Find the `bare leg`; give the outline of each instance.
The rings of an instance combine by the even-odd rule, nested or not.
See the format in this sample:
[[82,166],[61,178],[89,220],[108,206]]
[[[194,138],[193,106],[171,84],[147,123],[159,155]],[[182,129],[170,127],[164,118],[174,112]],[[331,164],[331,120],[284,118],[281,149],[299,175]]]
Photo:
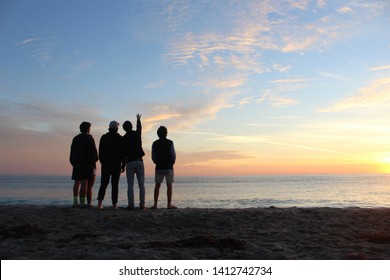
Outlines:
[[89,207],[92,206],[92,189],[94,185],[96,176],[94,174],[89,181],[88,179],[87,192],[87,203]]
[[167,199],[168,203],[167,205],[168,207],[166,208],[170,208],[171,207],[172,195],[172,183],[167,183]]
[[75,180],[73,188],[73,195],[74,197],[78,197],[79,195],[79,188],[80,182],[79,180]]
[[81,180],[80,197],[80,202],[81,206],[84,206],[85,204],[85,200],[87,188],[88,180]]
[[161,185],[161,183],[157,183],[155,184],[154,195],[154,206],[152,207],[157,208],[158,200],[159,196],[159,192]]
[[78,202],[79,190],[80,182],[79,180],[75,180],[73,188],[73,197],[74,199],[73,203],[73,207],[78,207],[79,203]]
[[100,210],[104,207],[102,205],[103,200],[102,199],[98,199],[98,210]]

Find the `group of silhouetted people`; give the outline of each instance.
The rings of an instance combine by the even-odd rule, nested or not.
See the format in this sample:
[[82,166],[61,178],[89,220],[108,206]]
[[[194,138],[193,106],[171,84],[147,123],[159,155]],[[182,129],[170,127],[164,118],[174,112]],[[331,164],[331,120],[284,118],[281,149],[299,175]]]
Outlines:
[[[127,209],[132,210],[135,208],[134,201],[134,177],[137,177],[139,189],[139,209],[145,209],[145,170],[143,160],[145,153],[142,147],[142,135],[141,114],[136,114],[137,120],[136,128],[134,131],[132,123],[128,120],[124,122],[122,126],[126,133],[123,137],[118,132],[120,124],[116,121],[111,121],[109,125],[108,132],[101,137],[99,145],[99,150],[97,150],[94,139],[90,133],[91,123],[83,121],[80,125],[80,134],[74,137],[71,145],[70,158],[70,162],[73,167],[72,178],[75,182],[73,188],[73,207],[92,207],[92,189],[95,181],[96,173],[96,162],[99,160],[101,164],[101,182],[97,198],[99,210],[103,208],[103,202],[107,188],[111,179],[112,193],[111,191],[112,208],[117,210],[118,206],[119,181],[121,173],[126,170],[127,184],[128,188],[127,192],[128,204]],[[167,209],[177,209],[172,203],[172,185],[174,181],[174,171],[173,167],[176,160],[176,154],[173,142],[167,138],[168,131],[166,127],[160,126],[157,131],[158,140],[154,141],[152,147],[152,159],[155,164],[155,178],[154,203],[151,209],[157,209],[159,192],[162,183],[165,177],[167,188]]]

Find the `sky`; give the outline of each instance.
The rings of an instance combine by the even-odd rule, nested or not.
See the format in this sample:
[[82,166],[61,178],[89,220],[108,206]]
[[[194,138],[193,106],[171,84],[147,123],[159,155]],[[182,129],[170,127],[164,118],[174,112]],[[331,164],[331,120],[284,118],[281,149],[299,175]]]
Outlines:
[[305,0],[207,0],[109,0],[81,1],[33,0],[0,0],[0,175],[71,175],[69,155],[71,141],[79,132],[79,126],[82,121],[92,122],[91,132],[98,147],[101,135],[107,132],[109,122],[115,120],[122,124],[126,119],[135,124],[137,113],[142,114],[144,159],[147,175],[154,175],[154,166],[150,159],[151,144],[157,139],[156,129],[161,125],[168,127],[168,138],[174,141],[177,154],[175,176],[230,176],[272,174],[390,173],[390,2],[385,0],[355,1]]

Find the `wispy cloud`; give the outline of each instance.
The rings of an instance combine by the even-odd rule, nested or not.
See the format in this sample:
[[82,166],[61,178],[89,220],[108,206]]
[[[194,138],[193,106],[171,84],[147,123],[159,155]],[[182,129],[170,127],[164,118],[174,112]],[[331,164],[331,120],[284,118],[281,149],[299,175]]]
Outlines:
[[390,103],[390,77],[386,77],[388,78],[383,78],[372,81],[370,84],[360,89],[356,94],[349,97],[343,99],[328,107],[318,110],[320,112],[333,112],[344,111],[350,109],[358,108],[371,107],[383,106]]
[[352,8],[351,8],[347,6],[343,6],[343,7],[338,8],[336,11],[341,14],[344,14],[353,12]]
[[84,120],[94,122],[101,122],[103,119],[98,112],[84,104],[69,104],[67,105],[61,104],[61,106],[33,97],[25,97],[21,100],[15,99],[16,100],[2,99],[0,101],[0,108],[2,108],[0,115],[2,120],[1,125],[2,129],[17,131],[21,133],[35,132],[42,133],[49,133],[53,136],[67,135],[69,132],[69,128],[77,131],[80,123]]
[[181,100],[177,100],[174,104],[169,102],[156,104],[146,103],[140,106],[144,115],[151,116],[144,119],[145,131],[151,130],[152,129],[159,125],[166,125],[173,129],[178,130],[189,129],[199,124],[215,119],[217,113],[224,109],[232,107],[231,102],[231,94],[227,93],[223,94],[224,93],[210,94],[204,93],[202,94],[195,94],[191,96],[184,96]]
[[318,7],[323,8],[325,8],[327,5],[327,0],[317,0],[317,3]]
[[321,72],[318,74],[322,77],[326,78],[330,78],[338,80],[345,81],[349,80],[349,78],[345,76],[338,74],[325,72]]
[[378,66],[369,68],[369,71],[379,71],[386,70],[390,70],[390,65],[385,65],[381,66]]
[[274,69],[280,72],[288,72],[292,67],[291,65],[283,66],[285,65],[276,64],[274,64],[272,65],[273,69]]
[[196,132],[197,134],[202,135],[208,136],[212,139],[228,143],[253,144],[260,143],[293,148],[297,149],[317,151],[317,152],[348,156],[354,158],[358,158],[359,156],[352,154],[347,153],[315,146],[299,144],[294,143],[294,141],[290,139],[285,139],[285,141],[274,140],[274,137],[263,135],[257,135],[241,136],[221,134],[210,133],[202,132]]
[[91,69],[96,65],[96,61],[92,58],[86,58],[79,62],[74,66],[73,65],[72,69],[77,71],[78,72],[83,72],[87,71]]
[[295,79],[289,79],[273,80],[269,82],[272,83],[277,83],[281,84],[288,83],[301,83],[311,81],[307,79],[301,79],[297,78]]
[[181,152],[180,157],[180,165],[192,165],[203,164],[207,162],[216,161],[228,161],[235,160],[252,158],[254,156],[249,156],[236,151],[220,151],[216,150],[218,151],[212,151],[194,152],[190,153],[186,152]]
[[150,117],[144,119],[146,120],[143,120],[147,123],[152,123],[174,119],[181,117],[181,114],[167,113],[169,114],[163,114],[157,115]]
[[[308,0],[289,0],[289,6],[282,5],[277,1],[247,1],[240,7],[242,11],[235,14],[236,6],[229,2],[223,2],[223,8],[219,13],[221,21],[226,23],[223,29],[218,31],[211,26],[204,30],[195,32],[188,29],[184,36],[172,36],[165,57],[169,62],[184,65],[195,63],[200,67],[211,66],[215,63],[220,66],[227,67],[227,58],[232,57],[251,61],[253,67],[261,69],[261,52],[267,50],[276,50],[284,52],[299,52],[305,50],[326,47],[344,38],[348,30],[355,30],[360,18],[372,13],[374,9],[367,10],[361,9],[354,13],[352,18],[346,20],[340,13],[345,13],[352,9],[346,6],[333,9],[327,9],[320,13],[311,12],[316,7],[324,8],[328,6],[327,2],[322,0],[313,3]],[[311,15],[304,20],[297,20],[296,14],[292,13],[294,9],[303,10]],[[186,8],[186,13],[192,10],[197,11],[197,4],[192,3]],[[190,16],[187,21],[181,21],[183,29],[187,22],[194,18]],[[230,65],[236,67],[240,65],[248,65],[244,63]],[[222,8],[215,4],[209,8]],[[273,15],[281,15],[276,17]]]
[[221,89],[235,88],[240,87],[244,85],[247,79],[243,77],[239,77],[237,78],[234,77],[230,78],[226,78],[209,80],[207,83],[210,86],[214,88]]
[[149,83],[146,85],[145,84],[145,88],[151,89],[158,88],[164,85],[165,84],[165,80],[162,79],[157,82],[153,82]]
[[[143,12],[142,17],[150,20],[143,21],[143,36],[152,36],[162,41],[165,47],[163,58],[166,63],[178,69],[186,70],[192,74],[188,79],[194,79],[185,83],[195,85],[204,92],[211,89],[220,90],[235,90],[234,95],[242,94],[247,83],[254,75],[260,75],[270,69],[284,73],[295,67],[291,63],[281,64],[267,61],[266,51],[274,51],[285,53],[299,53],[309,50],[320,51],[346,38],[346,34],[353,34],[364,21],[377,11],[373,8],[365,9],[357,4],[347,5],[321,0],[314,1],[304,0],[290,0],[286,3],[278,1],[247,1],[241,2],[238,10],[236,1],[215,1],[210,2],[194,1],[165,2],[157,1],[140,2]],[[280,79],[270,82],[275,88],[267,89],[261,97],[241,99],[238,104],[242,106],[253,100],[258,103],[265,103],[274,107],[282,107],[296,105],[299,101],[286,95],[286,92],[297,91],[307,86],[308,80],[296,79]],[[186,106],[178,104],[170,112],[185,116],[187,111],[210,110],[212,117],[216,114],[216,110],[221,110],[232,106],[226,97],[219,107],[216,102],[219,98],[216,94],[206,96],[211,105],[201,102],[202,106]],[[136,20],[136,15],[133,27],[141,29]],[[208,13],[200,13],[207,7]],[[198,98],[203,98],[201,92]],[[155,83],[147,86],[154,87]],[[348,11],[348,18],[344,17]],[[347,8],[353,9],[351,13]]]
[[29,44],[38,40],[40,39],[36,38],[28,38],[30,39],[26,39],[17,44],[18,45],[24,45]]
[[55,41],[55,36],[50,37],[30,38],[25,39],[17,44],[15,44],[25,51],[26,54],[32,59],[36,60],[44,66],[48,62],[52,61],[53,54],[53,50],[56,44]]
[[270,106],[278,108],[283,107],[299,104],[299,101],[279,94],[270,92],[271,91],[266,91],[260,98],[256,100],[256,103],[260,104],[264,103],[268,103]]
[[253,98],[254,97],[246,97],[244,98],[239,101],[239,105],[242,106],[248,104],[250,104],[252,102]]

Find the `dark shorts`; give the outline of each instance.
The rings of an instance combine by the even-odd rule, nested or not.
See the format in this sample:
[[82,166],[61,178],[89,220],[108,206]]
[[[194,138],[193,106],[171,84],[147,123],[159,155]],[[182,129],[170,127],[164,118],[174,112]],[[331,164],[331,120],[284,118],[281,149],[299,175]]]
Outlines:
[[94,174],[94,168],[92,167],[73,167],[72,175],[72,179],[75,180],[84,180],[92,178]]

